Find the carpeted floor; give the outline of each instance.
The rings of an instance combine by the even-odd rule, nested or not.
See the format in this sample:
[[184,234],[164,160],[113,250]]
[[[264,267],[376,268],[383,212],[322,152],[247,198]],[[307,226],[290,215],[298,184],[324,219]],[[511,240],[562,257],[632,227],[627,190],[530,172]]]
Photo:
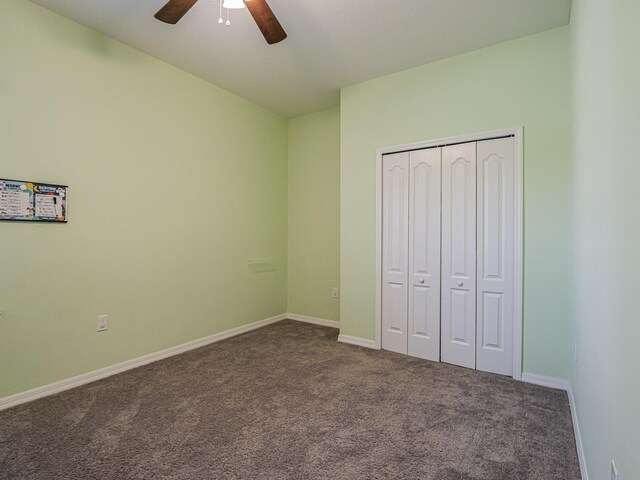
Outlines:
[[338,343],[337,330],[290,321],[283,322],[0,413],[0,479],[316,479],[571,480],[580,479],[567,394],[486,373]]

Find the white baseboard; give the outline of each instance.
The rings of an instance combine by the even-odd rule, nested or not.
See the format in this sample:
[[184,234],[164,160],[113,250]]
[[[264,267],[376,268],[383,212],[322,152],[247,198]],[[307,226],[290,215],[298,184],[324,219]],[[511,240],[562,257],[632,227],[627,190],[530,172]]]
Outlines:
[[123,372],[172,356],[176,355],[229,338],[288,318],[286,314],[281,314],[222,332],[185,343],[110,366],[36,388],[0,399],[0,411],[9,408],[86,384]]
[[344,343],[350,344],[373,349],[378,349],[375,344],[374,340],[365,339],[357,337],[340,334],[338,337],[338,341]]
[[588,474],[579,425],[575,401],[570,382],[566,380],[523,372],[522,377],[522,381],[529,383],[566,391],[568,396],[576,445],[577,452],[581,473],[582,480],[588,480]]
[[578,419],[577,411],[574,397],[571,386],[569,383],[568,396],[569,400],[575,439],[578,458],[580,466],[582,480],[587,480],[589,479],[585,455],[582,442]]
[[320,325],[323,326],[335,328],[339,328],[340,324],[339,321],[325,319],[303,315],[296,314],[292,313],[287,313],[286,318],[297,321],[302,322]]
[[569,390],[569,383],[567,380],[551,377],[523,372],[521,380],[524,382],[556,389],[567,391]]
[[[326,326],[335,328],[339,328],[339,322],[307,316],[287,313],[278,315],[172,347],[110,366],[36,388],[0,399],[0,411],[6,409],[83,385],[157,361],[201,347],[287,319]],[[579,426],[575,402],[570,383],[566,380],[523,372],[521,381],[529,383],[566,391],[568,394],[576,443],[577,452],[581,470],[582,480],[589,480]],[[337,337],[339,342],[373,349],[377,349],[374,340],[365,339],[341,334]]]

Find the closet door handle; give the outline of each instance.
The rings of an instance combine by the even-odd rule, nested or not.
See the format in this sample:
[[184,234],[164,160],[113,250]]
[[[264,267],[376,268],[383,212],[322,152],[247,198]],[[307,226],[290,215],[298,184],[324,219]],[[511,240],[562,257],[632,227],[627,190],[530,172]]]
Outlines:
[[422,284],[426,283],[425,282],[425,281],[422,277],[420,280],[419,278],[419,283]]
[[462,280],[458,280],[460,281],[457,281],[457,285],[461,287],[462,285],[463,287],[464,283]]

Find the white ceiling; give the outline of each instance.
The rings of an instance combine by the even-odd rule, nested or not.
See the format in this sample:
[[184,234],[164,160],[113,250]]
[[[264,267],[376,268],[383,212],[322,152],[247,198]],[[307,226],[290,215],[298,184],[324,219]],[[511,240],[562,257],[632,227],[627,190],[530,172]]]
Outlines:
[[32,0],[37,3],[281,114],[290,117],[338,105],[341,87],[462,53],[563,25],[569,22],[571,0],[268,0],[289,36],[284,42],[271,46],[267,45],[247,9],[232,11],[230,28],[218,25],[219,0],[200,0],[175,27],[159,22],[152,16],[168,0]]

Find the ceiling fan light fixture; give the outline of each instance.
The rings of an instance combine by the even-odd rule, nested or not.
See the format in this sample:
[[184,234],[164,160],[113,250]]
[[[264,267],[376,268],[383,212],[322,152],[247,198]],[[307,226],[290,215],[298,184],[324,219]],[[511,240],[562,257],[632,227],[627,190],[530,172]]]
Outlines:
[[223,7],[227,9],[240,9],[245,8],[244,0],[224,0]]
[[[268,44],[271,45],[282,41],[288,37],[278,20],[269,6],[266,0],[218,0],[219,10],[218,24],[230,25],[230,10],[237,9],[247,8]],[[199,0],[170,0],[155,14],[155,18],[165,23],[175,25]],[[226,23],[223,18],[223,8],[226,9]]]

